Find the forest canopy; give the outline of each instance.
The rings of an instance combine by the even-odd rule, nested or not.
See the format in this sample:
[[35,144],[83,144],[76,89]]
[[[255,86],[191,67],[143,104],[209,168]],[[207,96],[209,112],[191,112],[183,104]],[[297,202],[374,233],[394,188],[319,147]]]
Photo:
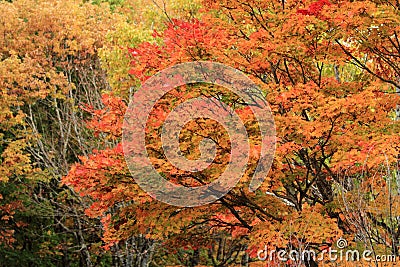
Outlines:
[[[15,0],[0,2],[0,165],[0,266],[139,266],[360,266],[397,266],[400,257],[400,2],[392,0],[349,1],[345,0],[248,0],[93,0]],[[249,186],[262,161],[266,140],[253,107],[236,93],[220,84],[190,83],[172,88],[157,101],[148,116],[145,127],[146,154],[155,171],[168,181],[176,185],[195,188],[215,182],[230,166],[237,141],[218,120],[198,116],[184,123],[177,136],[179,153],[190,161],[203,160],[204,139],[212,141],[215,155],[202,170],[189,171],[178,167],[168,158],[162,135],[171,112],[196,99],[206,99],[232,111],[247,133],[248,151],[239,146],[247,161],[239,182],[225,195],[206,205],[177,207],[156,199],[139,185],[125,155],[124,121],[137,92],[150,96],[155,93],[143,85],[164,70],[180,64],[200,61],[217,63],[236,70],[257,87],[273,118],[274,154],[259,187],[253,191]],[[332,260],[328,251],[354,251],[361,255],[370,250],[370,260],[341,258]],[[316,252],[313,258],[297,257],[308,251]],[[294,252],[282,260],[278,255],[278,251]],[[201,106],[192,106],[191,112],[199,112]],[[178,72],[173,79],[185,79]],[[132,137],[133,148],[139,141]],[[383,255],[388,263],[379,262]]]

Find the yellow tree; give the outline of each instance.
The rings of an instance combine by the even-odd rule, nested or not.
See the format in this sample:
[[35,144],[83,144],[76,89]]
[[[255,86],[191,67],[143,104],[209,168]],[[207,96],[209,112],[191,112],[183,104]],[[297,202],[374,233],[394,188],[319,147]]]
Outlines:
[[[21,0],[10,2],[4,1],[0,2],[0,8],[2,15],[0,19],[0,95],[1,110],[0,121],[0,222],[2,263],[9,264],[28,265],[35,261],[45,265],[59,260],[66,266],[73,262],[80,262],[86,266],[93,266],[97,260],[103,261],[102,254],[100,232],[95,219],[89,219],[84,213],[84,207],[90,204],[90,200],[77,196],[72,189],[66,187],[60,188],[58,183],[62,175],[66,174],[70,163],[76,160],[76,154],[89,153],[94,146],[103,146],[99,142],[91,141],[91,136],[84,127],[84,113],[79,110],[79,105],[89,102],[100,108],[100,91],[108,89],[104,73],[100,68],[97,52],[103,45],[107,33],[113,30],[112,25],[118,23],[123,17],[111,13],[107,4],[98,6],[78,1],[40,1]],[[75,246],[82,247],[80,251],[76,252]],[[15,257],[23,252],[26,257]]]

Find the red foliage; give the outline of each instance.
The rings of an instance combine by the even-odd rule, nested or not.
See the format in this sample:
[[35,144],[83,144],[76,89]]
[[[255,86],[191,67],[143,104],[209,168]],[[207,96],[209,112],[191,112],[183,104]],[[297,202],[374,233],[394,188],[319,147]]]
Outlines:
[[318,17],[324,7],[324,6],[329,5],[327,6],[331,5],[330,1],[328,0],[319,0],[315,2],[309,5],[310,6],[306,9],[301,9],[297,10],[298,15],[299,14],[316,16]]

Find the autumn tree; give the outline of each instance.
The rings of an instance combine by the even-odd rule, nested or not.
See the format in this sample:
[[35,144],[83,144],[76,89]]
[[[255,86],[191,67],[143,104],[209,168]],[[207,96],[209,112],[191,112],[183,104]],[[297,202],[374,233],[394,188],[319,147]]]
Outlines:
[[78,196],[71,188],[58,186],[61,176],[66,174],[71,163],[75,161],[78,155],[89,153],[93,147],[105,147],[106,145],[91,139],[91,134],[84,126],[85,113],[78,107],[83,103],[91,103],[101,109],[100,91],[107,90],[107,84],[97,56],[97,50],[101,47],[110,24],[122,19],[116,15],[113,18],[106,4],[99,7],[89,4],[82,5],[77,0],[64,3],[53,1],[44,1],[39,4],[30,0],[26,1],[0,2],[2,16],[0,25],[1,41],[0,81],[2,90],[1,102],[2,112],[0,119],[1,135],[0,156],[1,196],[0,206],[1,226],[1,264],[9,266],[36,264],[42,266],[64,265],[69,266],[74,263],[90,267],[103,261],[111,261],[111,255],[104,252],[101,248],[101,231],[98,220],[86,217],[83,210],[91,203],[90,199]]
[[[367,184],[373,181],[374,174],[382,165],[396,167],[399,147],[398,123],[394,119],[394,109],[399,100],[395,93],[398,86],[398,8],[389,1],[245,1],[203,1],[202,16],[197,19],[169,19],[165,30],[154,32],[154,41],[144,42],[129,50],[131,58],[130,74],[143,82],[158,71],[178,63],[201,60],[218,61],[243,71],[262,89],[274,114],[278,141],[274,163],[263,185],[254,193],[248,192],[246,184],[253,172],[259,156],[256,137],[250,140],[253,152],[243,181],[227,195],[210,206],[193,208],[177,208],[155,201],[134,183],[125,164],[121,144],[81,158],[81,162],[74,165],[64,181],[82,194],[91,196],[94,201],[88,212],[91,217],[101,217],[106,231],[103,239],[111,245],[139,233],[154,241],[170,243],[174,246],[188,245],[194,251],[207,248],[207,238],[224,232],[243,240],[251,257],[255,257],[255,252],[265,245],[272,249],[299,248],[304,247],[319,249],[325,245],[330,246],[344,232],[352,234],[334,201],[337,190],[335,184],[342,182],[340,173],[346,170],[350,180],[355,181],[354,177],[361,177]],[[158,133],[168,111],[190,98],[202,95],[219,100],[233,107],[245,122],[249,132],[257,133],[257,123],[245,107],[237,104],[236,97],[223,89],[201,85],[194,85],[172,91],[166,95],[151,115],[148,147],[154,166],[172,182],[193,185],[209,182],[220,174],[212,166],[204,172],[192,175],[176,169],[163,157]],[[121,96],[107,94],[103,98],[106,109],[99,110],[91,106],[85,107],[95,115],[90,125],[98,134],[105,133],[116,142],[120,142],[122,122],[128,98],[126,94]],[[210,136],[222,130],[210,120],[197,120],[190,123],[182,134],[182,148],[188,148],[188,157],[197,158],[199,136]],[[224,164],[224,153],[229,150],[229,143],[223,133],[216,143],[222,148],[215,164]]]

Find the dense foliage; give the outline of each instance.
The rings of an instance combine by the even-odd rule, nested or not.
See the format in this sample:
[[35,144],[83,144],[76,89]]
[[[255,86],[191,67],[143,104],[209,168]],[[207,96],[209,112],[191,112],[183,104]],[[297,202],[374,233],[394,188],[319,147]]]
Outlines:
[[[398,1],[258,0],[147,1],[142,0],[94,1],[17,0],[0,2],[0,147],[0,266],[284,266],[358,266],[359,262],[317,260],[259,261],[257,253],[260,249],[301,251],[312,249],[320,255],[329,248],[337,248],[336,239],[345,238],[350,249],[371,250],[375,255],[388,254],[400,256],[400,5]],[[225,88],[213,85],[193,84],[176,88],[165,95],[151,112],[146,131],[148,155],[156,170],[171,182],[188,186],[197,186],[216,180],[228,165],[231,142],[223,127],[213,120],[203,118],[190,121],[180,133],[180,147],[188,159],[199,159],[202,137],[211,137],[218,146],[216,158],[208,168],[199,172],[182,171],[169,162],[164,155],[160,134],[163,122],[173,108],[190,99],[202,96],[221,101],[233,109],[244,123],[249,136],[250,156],[243,178],[233,190],[213,204],[189,208],[169,206],[152,198],[135,183],[125,162],[122,141],[122,125],[129,101],[137,88],[155,73],[175,64],[200,60],[219,62],[244,72],[262,91],[272,110],[276,126],[277,144],[272,167],[262,186],[252,193],[247,188],[260,156],[260,135],[256,118],[237,96]]]

